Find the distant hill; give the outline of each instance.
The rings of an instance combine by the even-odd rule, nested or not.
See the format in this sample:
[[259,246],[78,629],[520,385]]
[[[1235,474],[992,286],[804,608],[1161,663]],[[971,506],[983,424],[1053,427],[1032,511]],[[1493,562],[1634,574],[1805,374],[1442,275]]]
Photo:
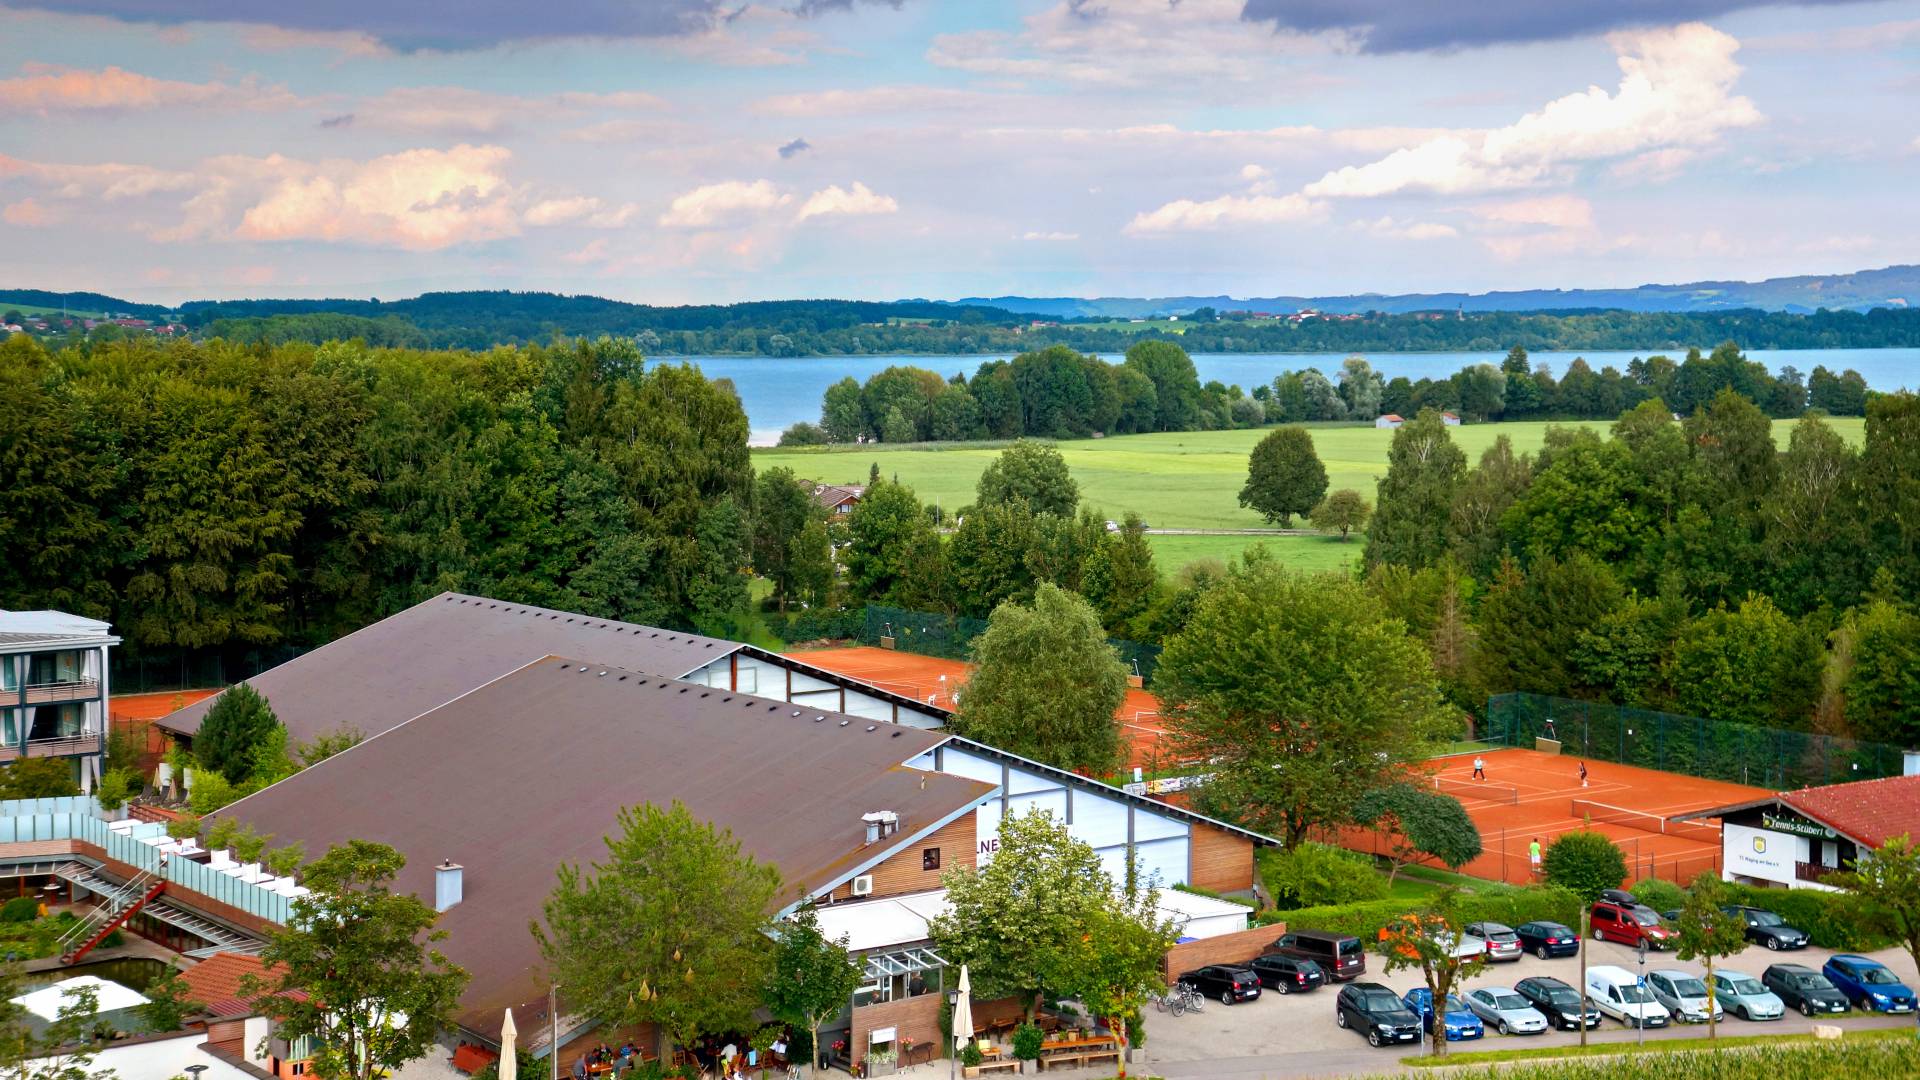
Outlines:
[[44,309],[56,312],[63,310],[76,314],[110,314],[152,319],[165,317],[171,309],[161,305],[143,304],[91,292],[76,292],[64,293],[35,289],[0,289],[0,309],[10,305],[26,308]]
[[1649,284],[1630,289],[1529,290],[1479,293],[1360,294],[1339,296],[1288,296],[1240,298],[1219,295],[1151,298],[1100,297],[1094,298],[999,296],[963,298],[950,303],[1039,313],[1054,318],[1140,318],[1184,314],[1199,308],[1285,312],[1308,308],[1337,313],[1443,311],[1551,311],[1604,309],[1643,312],[1700,312],[1748,309],[1806,314],[1819,309],[1864,311],[1874,308],[1920,307],[1920,265],[1903,265],[1846,274],[1785,277],[1756,282],[1708,281],[1671,285]]

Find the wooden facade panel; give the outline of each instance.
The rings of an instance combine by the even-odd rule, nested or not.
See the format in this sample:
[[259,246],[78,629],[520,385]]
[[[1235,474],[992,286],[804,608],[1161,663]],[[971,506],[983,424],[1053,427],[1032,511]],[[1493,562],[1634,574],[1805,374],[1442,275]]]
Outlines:
[[[855,1008],[851,1012],[850,1054],[856,1063],[865,1059],[872,1031],[892,1026],[896,1031],[896,1050],[899,1040],[910,1039],[918,1047],[937,1048],[942,1039],[939,1022],[939,1013],[944,1000],[944,994],[928,993],[917,996]],[[917,1060],[925,1060],[923,1051],[915,1055]]]
[[1165,977],[1170,985],[1180,973],[1215,964],[1243,964],[1266,951],[1267,947],[1287,931],[1283,922],[1227,934],[1174,945],[1165,959]]
[[1207,825],[1197,824],[1190,830],[1191,871],[1188,884],[1220,892],[1232,892],[1251,888],[1254,880],[1254,848],[1250,839]]
[[[910,894],[939,888],[941,875],[956,867],[974,868],[976,864],[976,832],[975,811],[970,811],[931,835],[894,854],[871,871],[874,881],[873,898]],[[854,899],[849,883],[837,887],[830,896],[835,903]],[[927,855],[929,851],[937,851],[937,860],[929,866]]]

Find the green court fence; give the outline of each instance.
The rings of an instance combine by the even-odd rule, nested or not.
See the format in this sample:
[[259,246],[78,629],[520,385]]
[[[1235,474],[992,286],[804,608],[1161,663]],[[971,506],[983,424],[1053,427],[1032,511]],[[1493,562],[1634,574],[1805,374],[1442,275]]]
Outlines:
[[1507,746],[1532,747],[1537,737],[1558,737],[1563,752],[1599,761],[1636,765],[1669,772],[1780,790],[1902,775],[1904,755],[1900,747],[1807,732],[1771,728],[1528,693],[1490,696],[1480,737]]
[[[878,644],[883,637],[892,637],[895,648],[919,654],[961,660],[969,659],[972,641],[989,626],[985,620],[955,615],[945,615],[871,604],[865,608],[864,644]],[[1160,652],[1160,647],[1123,639],[1108,639],[1113,646],[1130,674],[1138,674],[1150,686]]]

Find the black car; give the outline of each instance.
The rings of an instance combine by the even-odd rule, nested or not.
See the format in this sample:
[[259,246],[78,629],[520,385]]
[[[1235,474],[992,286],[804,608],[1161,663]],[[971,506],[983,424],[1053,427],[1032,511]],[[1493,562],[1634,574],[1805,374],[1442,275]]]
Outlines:
[[1599,896],[1599,900],[1630,906],[1639,905],[1639,901],[1631,892],[1615,888],[1602,890]]
[[1313,991],[1327,982],[1325,970],[1315,961],[1278,954],[1265,954],[1254,959],[1247,966],[1255,975],[1262,986],[1282,994]]
[[1342,987],[1337,999],[1336,1022],[1340,1027],[1363,1032],[1372,1046],[1384,1046],[1418,1042],[1422,1037],[1420,1017],[1407,1008],[1401,998],[1385,985],[1373,982],[1355,982]]
[[1778,997],[1786,1007],[1796,1008],[1807,1017],[1832,1014],[1846,1013],[1850,1007],[1847,997],[1820,972],[1799,964],[1776,964],[1767,968],[1762,976],[1762,983]]
[[1543,959],[1570,956],[1578,953],[1580,944],[1577,933],[1564,925],[1549,921],[1537,921],[1524,924],[1515,929],[1525,950]]
[[1728,914],[1742,918],[1745,923],[1745,935],[1748,941],[1761,945],[1770,950],[1790,950],[1804,948],[1809,944],[1809,936],[1805,931],[1786,925],[1779,915],[1768,910],[1747,906],[1732,905],[1721,908]]
[[1215,998],[1229,1006],[1239,1001],[1257,999],[1261,992],[1261,982],[1254,972],[1246,968],[1223,965],[1211,965],[1180,974],[1179,981],[1191,984],[1204,996]]
[[1597,1028],[1601,1021],[1601,1012],[1589,1002],[1583,1002],[1580,993],[1573,987],[1558,978],[1542,976],[1520,979],[1512,988],[1543,1014],[1554,1029],[1577,1030],[1584,1024],[1588,1028]]

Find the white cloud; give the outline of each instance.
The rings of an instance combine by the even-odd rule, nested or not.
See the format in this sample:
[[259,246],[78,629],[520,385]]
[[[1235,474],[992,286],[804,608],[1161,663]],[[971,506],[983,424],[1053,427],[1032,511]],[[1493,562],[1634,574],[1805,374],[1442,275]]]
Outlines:
[[626,225],[638,215],[640,207],[633,203],[610,205],[595,196],[568,196],[542,200],[529,207],[524,216],[525,224],[537,227],[553,226],[578,223],[597,228],[616,228]]
[[44,227],[57,223],[61,216],[58,212],[40,203],[35,199],[30,197],[6,205],[0,212],[0,220],[8,224],[23,227]]
[[541,97],[506,95],[452,86],[422,87],[398,87],[358,103],[351,112],[333,123],[340,125],[369,126],[389,130],[472,136],[491,136],[512,128],[563,122],[587,112],[659,109],[665,102],[650,94],[635,92],[594,93],[570,92]]
[[1486,221],[1514,225],[1534,225],[1565,229],[1588,229],[1594,225],[1592,205],[1584,198],[1572,195],[1555,195],[1476,205],[1470,208],[1471,213]]
[[1257,164],[1246,164],[1240,171],[1241,178],[1249,182],[1255,182],[1271,177],[1271,171]]
[[1687,166],[1703,156],[1701,150],[1691,147],[1671,147],[1646,152],[1616,163],[1609,171],[1618,178],[1631,181],[1658,182],[1675,177]]
[[1250,195],[1228,195],[1204,201],[1181,199],[1170,202],[1153,211],[1137,214],[1124,229],[1130,235],[1215,229],[1227,225],[1267,225],[1294,222],[1317,216],[1322,206],[1298,194],[1279,196],[1254,194]]
[[771,180],[762,179],[751,182],[729,181],[701,186],[675,197],[666,212],[659,216],[658,223],[664,227],[709,227],[728,223],[745,215],[760,213],[789,203],[793,196],[781,192]]
[[794,117],[809,117],[943,109],[975,109],[1005,102],[1007,95],[941,87],[901,85],[820,91],[774,96],[754,102],[752,110],[763,114]]
[[1317,197],[1370,197],[1421,191],[1449,194],[1482,193],[1530,186],[1563,176],[1578,164],[1672,147],[1697,147],[1713,143],[1726,131],[1759,123],[1763,117],[1748,99],[1731,93],[1741,69],[1732,58],[1740,43],[1730,36],[1704,24],[1692,23],[1666,29],[1614,34],[1608,38],[1618,55],[1623,80],[1614,94],[1596,86],[1558,99],[1508,126],[1481,133],[1451,133],[1393,153],[1371,164],[1341,168],[1304,187],[1304,194]]
[[863,183],[854,181],[849,191],[834,185],[813,193],[801,208],[796,220],[804,221],[814,217],[836,215],[862,215],[891,214],[899,210],[895,198],[875,193]]
[[432,250],[517,234],[520,225],[512,188],[503,171],[512,155],[505,147],[460,145],[449,150],[415,149],[362,161],[334,160],[311,163],[279,159],[283,177],[243,214],[235,236],[264,241],[309,240],[362,243],[416,250]]
[[1018,236],[1021,241],[1055,242],[1075,241],[1079,239],[1079,233],[1059,231],[1028,231]]
[[1417,240],[1456,238],[1460,233],[1455,227],[1443,223],[1402,221],[1389,216],[1384,216],[1377,219],[1363,219],[1351,223],[1352,227],[1383,237]]
[[297,100],[283,87],[268,87],[249,81],[236,86],[219,82],[199,83],[160,79],[110,66],[96,71],[32,63],[23,66],[21,75],[0,81],[0,108],[38,114],[140,111],[181,107],[214,106],[265,109],[289,106]]
[[0,154],[0,179],[15,177],[39,185],[45,193],[63,199],[93,198],[105,201],[140,198],[158,193],[179,191],[193,188],[198,181],[192,173],[124,163],[106,163],[83,165],[33,162]]

